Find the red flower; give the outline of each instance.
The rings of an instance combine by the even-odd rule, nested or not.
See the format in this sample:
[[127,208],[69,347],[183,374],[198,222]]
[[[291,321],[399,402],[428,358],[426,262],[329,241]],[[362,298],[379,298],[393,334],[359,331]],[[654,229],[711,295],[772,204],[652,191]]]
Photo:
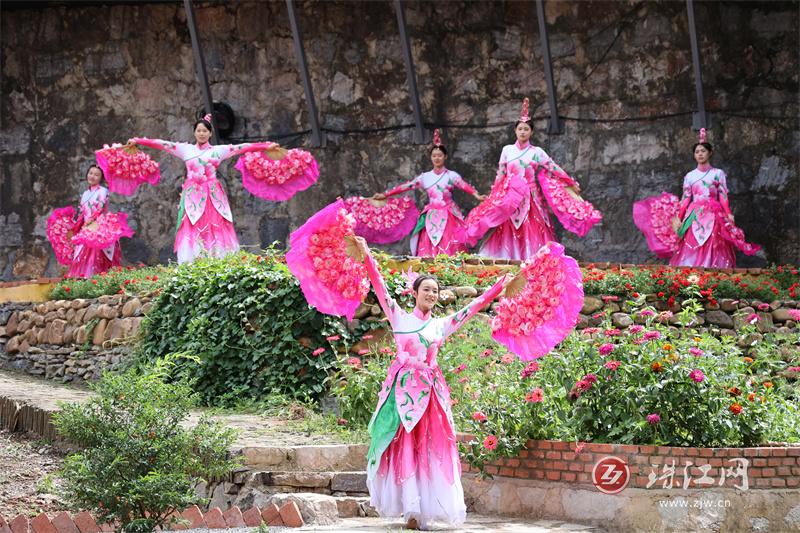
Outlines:
[[733,403],[729,408],[730,412],[734,414],[734,415],[738,415],[742,412],[743,408],[741,405],[737,403]]
[[92,279],[91,281],[93,285],[97,285],[98,283],[99,282],[95,279]]
[[483,423],[487,421],[487,417],[484,413],[480,411],[477,411],[472,414],[472,419],[478,422]]
[[71,288],[67,286],[68,287],[64,287],[65,292],[69,293],[71,290]]
[[489,435],[484,439],[483,444],[484,448],[491,451],[491,450],[495,450],[497,447],[497,437],[493,435]]

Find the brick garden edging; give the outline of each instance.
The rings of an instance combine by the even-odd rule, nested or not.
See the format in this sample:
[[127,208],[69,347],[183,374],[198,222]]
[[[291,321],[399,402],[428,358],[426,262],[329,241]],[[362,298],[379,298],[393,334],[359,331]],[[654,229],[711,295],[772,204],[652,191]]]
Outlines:
[[[735,477],[732,472],[743,463],[734,459],[741,458],[747,460],[748,489],[800,488],[800,445],[744,448],[690,448],[665,446],[562,442],[558,441],[529,441],[517,457],[502,459],[485,465],[486,472],[491,475],[511,478],[563,482],[594,487],[591,477],[595,462],[609,455],[618,457],[626,462],[630,470],[630,488],[684,488],[684,471],[689,479],[686,488],[697,489],[713,487],[736,488],[742,486],[742,476]],[[479,471],[462,462],[463,473],[475,473]],[[704,475],[713,479],[714,483],[695,483]],[[667,476],[674,460],[674,474],[669,485]],[[463,441],[474,440],[468,434],[458,438]],[[720,484],[723,473],[726,479]]]
[[[270,526],[301,527],[305,524],[296,502],[290,501],[279,507],[273,503],[262,508],[252,507],[243,512],[236,505],[223,512],[218,506],[203,513],[196,505],[185,510],[179,516],[188,523],[184,524],[172,524],[168,529],[179,530],[200,528],[219,529],[246,527],[257,527],[263,524]],[[29,520],[27,516],[20,514],[8,522],[0,513],[0,533],[95,533],[115,531],[114,524],[98,523],[90,513],[84,511],[72,516],[66,512],[59,513],[51,520],[44,512]]]

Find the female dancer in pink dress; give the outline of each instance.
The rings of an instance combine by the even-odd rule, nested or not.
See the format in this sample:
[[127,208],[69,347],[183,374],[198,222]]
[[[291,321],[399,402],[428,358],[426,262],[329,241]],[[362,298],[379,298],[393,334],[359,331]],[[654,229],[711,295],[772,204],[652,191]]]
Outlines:
[[216,176],[217,169],[222,161],[247,152],[270,149],[274,143],[251,143],[213,146],[209,143],[212,133],[211,116],[207,115],[193,125],[196,143],[185,143],[135,137],[129,140],[130,143],[165,151],[180,158],[186,165],[186,175],[180,202],[174,250],[180,263],[192,261],[204,252],[213,257],[221,257],[240,249],[232,220],[232,215],[226,194]]
[[468,245],[463,231],[464,217],[452,198],[452,189],[456,187],[468,193],[480,201],[486,198],[457,173],[446,168],[447,150],[441,141],[438,128],[434,133],[433,145],[430,152],[433,169],[384,193],[374,194],[373,199],[380,200],[415,189],[422,189],[426,191],[429,201],[422,214],[412,235],[410,245],[412,256],[435,256],[441,254],[453,255],[467,250]]
[[464,523],[466,513],[461,478],[461,469],[457,447],[448,386],[435,357],[445,340],[469,319],[493,300],[512,279],[510,275],[503,278],[459,312],[436,319],[430,313],[438,300],[439,286],[435,278],[421,275],[414,281],[413,292],[416,302],[413,312],[409,313],[400,308],[390,296],[379,270],[363,238],[355,237],[356,245],[365,259],[364,263],[374,291],[393,331],[397,352],[380,392],[377,406],[369,426],[371,441],[367,459],[368,485],[372,504],[382,517],[405,517],[409,527],[428,529],[434,520],[444,521],[453,527]]
[[[714,149],[706,140],[706,130],[701,128],[699,140],[692,148],[697,167],[683,178],[683,195],[679,202],[675,196],[667,193],[636,202],[633,209],[634,221],[647,238],[648,246],[660,257],[669,258],[669,264],[673,266],[728,268],[735,267],[735,247],[747,255],[754,255],[761,246],[745,242],[744,231],[734,225],[734,218],[729,205],[726,174],[709,163]],[[666,216],[671,216],[671,228],[666,220]]]
[[75,211],[71,206],[54,210],[48,220],[48,236],[56,252],[56,256],[61,263],[69,265],[68,277],[88,278],[121,264],[120,238],[134,236],[127,223],[127,214],[109,212],[107,207],[108,201],[108,189],[100,185],[104,173],[97,165],[90,165],[86,177],[89,187],[81,196],[79,212],[77,220],[73,220]]
[[[565,189],[570,196],[580,200],[578,183],[570,177],[539,147],[533,146],[530,142],[532,131],[532,120],[528,114],[528,99],[525,97],[521,115],[515,125],[516,144],[504,146],[500,157],[496,179],[496,184],[505,179],[507,173],[514,173],[523,176],[529,190],[523,196],[515,210],[501,223],[494,228],[480,248],[479,255],[499,258],[523,260],[533,257],[542,245],[555,239],[554,231],[547,208],[547,204],[553,205],[553,200],[545,195],[540,184],[537,180],[539,172],[546,171],[549,180],[559,182],[555,185]],[[571,225],[567,226],[568,230],[584,235],[592,225],[600,220],[601,214],[589,206],[592,211],[585,220],[576,223],[581,226],[580,230]],[[571,214],[565,212],[560,217],[563,224]]]

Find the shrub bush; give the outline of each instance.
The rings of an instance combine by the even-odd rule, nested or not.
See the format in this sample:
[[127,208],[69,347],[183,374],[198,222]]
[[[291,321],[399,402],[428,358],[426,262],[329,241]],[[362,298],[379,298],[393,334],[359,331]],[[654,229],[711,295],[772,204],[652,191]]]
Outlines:
[[193,487],[198,480],[226,475],[239,464],[228,458],[228,451],[234,439],[233,432],[203,418],[191,430],[181,427],[196,397],[189,386],[182,383],[167,384],[163,381],[165,365],[161,363],[148,373],[106,374],[92,387],[96,395],[83,404],[66,404],[54,417],[55,426],[62,436],[81,447],[82,451],[67,457],[62,469],[65,496],[75,507],[94,511],[104,521],[118,521],[123,531],[151,531],[166,523],[171,513],[182,510],[199,501]]

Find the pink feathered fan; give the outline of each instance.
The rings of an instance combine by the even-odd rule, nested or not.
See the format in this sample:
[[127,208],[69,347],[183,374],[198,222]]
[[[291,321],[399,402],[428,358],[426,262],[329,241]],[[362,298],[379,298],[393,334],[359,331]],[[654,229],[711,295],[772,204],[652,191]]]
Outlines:
[[353,197],[345,200],[345,205],[356,219],[355,234],[364,237],[368,242],[378,244],[386,244],[398,241],[410,233],[414,228],[419,217],[419,212],[412,198],[406,197],[390,198],[384,201],[376,201],[369,198]]
[[348,253],[345,237],[354,235],[355,223],[351,214],[347,212],[344,202],[340,199],[315,214],[302,226],[290,235],[290,249],[286,255],[286,262],[291,272],[298,278],[303,294],[310,305],[317,308],[320,312],[337,316],[345,316],[351,321],[356,309],[366,296],[369,290],[369,283],[363,263],[352,257]]
[[240,157],[235,166],[242,173],[242,181],[244,188],[257,197],[268,200],[283,201],[290,199],[295,193],[306,189],[316,182],[319,176],[319,170],[317,162],[309,152],[299,149],[286,150],[276,144],[274,149],[246,153]]
[[515,353],[522,360],[536,359],[546,354],[565,338],[574,328],[583,303],[582,273],[575,260],[564,254],[563,246],[553,241],[540,248],[535,257],[521,266],[520,273],[526,281],[525,285],[515,291],[509,291],[517,282],[513,281],[507,290],[510,294],[499,301],[496,310],[496,315],[492,322],[493,338]]
[[59,208],[54,210],[47,220],[47,236],[54,250],[57,261],[63,265],[70,265],[74,254],[74,246],[72,239],[75,223],[75,209],[71,206]]
[[139,150],[134,146],[123,145],[116,143],[110,146],[105,144],[103,149],[96,151],[96,160],[98,165],[102,170],[110,191],[125,195],[133,195],[139,185],[144,184],[156,185],[160,179],[160,173],[159,164],[151,159],[149,155]]

